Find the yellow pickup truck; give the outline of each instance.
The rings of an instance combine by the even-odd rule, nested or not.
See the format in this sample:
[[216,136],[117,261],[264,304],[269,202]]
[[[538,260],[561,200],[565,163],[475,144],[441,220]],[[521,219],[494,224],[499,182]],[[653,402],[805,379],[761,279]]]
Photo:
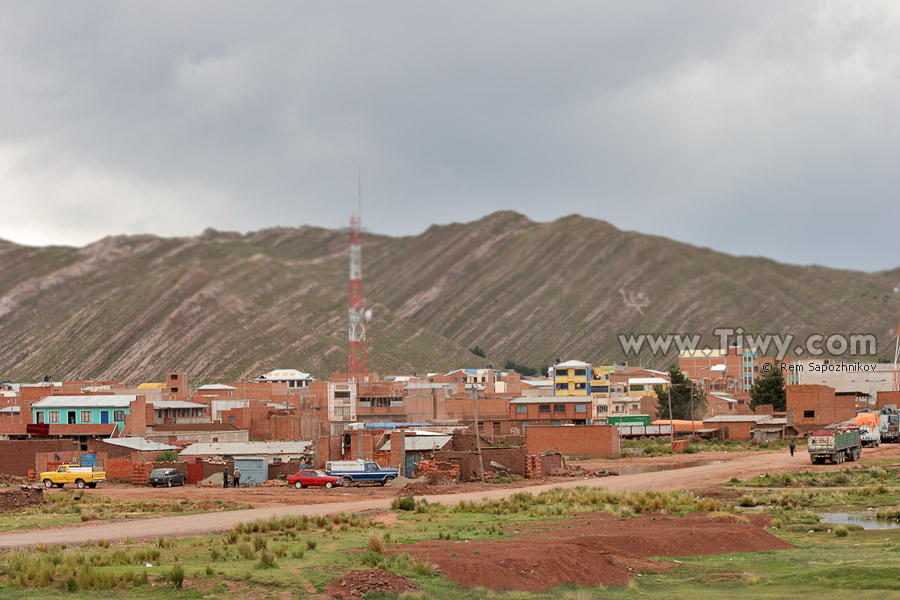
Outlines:
[[98,483],[106,480],[105,471],[95,471],[93,467],[83,467],[75,465],[61,464],[56,471],[42,472],[40,475],[40,480],[46,488],[50,488],[54,486],[61,488],[67,483],[74,484],[80,489],[87,487],[91,488],[95,488]]

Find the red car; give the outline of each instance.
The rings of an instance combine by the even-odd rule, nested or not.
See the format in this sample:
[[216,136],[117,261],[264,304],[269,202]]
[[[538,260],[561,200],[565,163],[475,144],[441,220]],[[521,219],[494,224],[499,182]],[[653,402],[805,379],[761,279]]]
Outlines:
[[326,488],[331,488],[336,485],[344,485],[344,479],[340,477],[326,475],[323,471],[310,469],[305,469],[287,477],[287,482],[294,485],[298,489],[305,488],[308,486],[323,486]]

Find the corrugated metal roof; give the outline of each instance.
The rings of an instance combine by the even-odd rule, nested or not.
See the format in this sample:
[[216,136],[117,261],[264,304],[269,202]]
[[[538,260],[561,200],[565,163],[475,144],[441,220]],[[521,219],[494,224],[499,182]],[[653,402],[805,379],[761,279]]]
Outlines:
[[539,396],[537,397],[521,397],[510,400],[509,404],[566,404],[570,403],[585,404],[591,404],[591,396]]
[[280,369],[271,371],[263,375],[258,379],[267,380],[285,381],[290,380],[305,380],[312,379],[311,375],[308,373],[301,372],[295,369]]
[[[449,442],[452,437],[451,435],[440,434],[436,435],[414,436],[406,436],[404,440],[405,451],[417,451],[438,450],[442,448]],[[391,440],[389,439],[384,446],[380,449],[384,451],[389,451],[391,447]]]
[[643,378],[628,378],[628,385],[666,385],[670,382],[664,378],[654,377],[647,377]]
[[740,422],[768,423],[772,418],[767,415],[718,415],[716,416],[703,419],[703,423],[717,423]]
[[228,455],[235,456],[293,454],[303,454],[312,444],[308,441],[296,441],[292,442],[231,442],[209,443],[196,443],[188,446],[179,454],[188,456],[197,455]]
[[205,409],[207,405],[185,401],[152,401],[152,405],[154,409],[177,409],[182,408],[187,409],[200,408]]
[[575,360],[571,360],[554,365],[554,368],[582,368],[590,366],[589,364],[581,361]]
[[197,390],[236,390],[236,387],[230,386],[223,384],[205,384],[207,385],[200,386]]
[[136,395],[97,395],[95,396],[51,396],[33,404],[33,408],[101,408],[105,407],[112,408],[118,408],[129,407],[136,399]]
[[0,409],[0,413],[10,414],[21,413],[21,407],[16,405],[11,405],[13,406],[8,406]]
[[102,441],[109,444],[132,449],[136,451],[151,451],[172,450],[177,448],[175,446],[147,440],[141,437],[128,437],[126,438],[111,438],[103,439]]

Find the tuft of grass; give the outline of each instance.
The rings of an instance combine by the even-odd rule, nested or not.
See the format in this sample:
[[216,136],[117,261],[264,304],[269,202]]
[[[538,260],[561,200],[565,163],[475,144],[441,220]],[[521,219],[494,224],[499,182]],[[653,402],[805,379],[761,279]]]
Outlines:
[[169,580],[175,589],[182,589],[184,581],[185,575],[183,567],[178,563],[176,562],[173,566],[169,574]]
[[367,550],[380,554],[384,554],[385,540],[384,535],[378,530],[373,529],[369,531],[367,538]]

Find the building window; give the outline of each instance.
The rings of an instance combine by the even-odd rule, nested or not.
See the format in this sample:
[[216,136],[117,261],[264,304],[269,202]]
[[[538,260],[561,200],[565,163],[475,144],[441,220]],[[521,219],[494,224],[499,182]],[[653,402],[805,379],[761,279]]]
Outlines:
[[228,422],[231,423],[235,423],[236,421],[236,416],[229,416],[228,418]]
[[47,414],[48,419],[47,423],[60,423],[60,411],[48,411]]
[[645,387],[645,386],[641,384],[642,385],[631,385],[630,387],[630,391],[644,391]]
[[587,405],[585,404],[576,404],[575,407],[575,412],[578,413],[586,413],[587,411]]
[[540,404],[539,407],[539,414],[548,414],[551,412],[551,408],[549,404]]
[[561,423],[561,422],[557,420],[553,420],[552,422],[551,420],[551,425],[555,426],[559,426]]
[[514,411],[518,414],[527,414],[527,405],[516,405],[516,410]]
[[568,387],[568,383],[557,383],[556,386],[556,390],[568,390],[569,386]]
[[41,411],[39,411],[35,413],[36,423],[38,424],[42,424],[44,423],[45,413]]
[[114,416],[114,421],[120,423],[125,421],[125,411],[123,410],[114,410],[113,414]]
[[608,384],[603,386],[596,386],[596,388],[591,387],[593,388],[591,389],[596,389],[598,393],[607,393],[609,392],[609,388]]
[[814,419],[815,417],[815,411],[811,410],[805,410],[803,414],[803,418],[806,419]]
[[603,414],[607,413],[608,409],[609,408],[605,405],[599,405],[601,406],[597,406],[597,413],[600,414],[604,413]]
[[568,375],[568,369],[559,369],[561,370],[556,371],[556,376],[559,377],[567,377]]
[[170,374],[170,380],[174,381],[177,380],[177,374]]
[[574,385],[574,389],[579,390],[586,390],[587,388],[587,383],[585,382],[576,382]]
[[334,395],[335,399],[350,399],[350,392],[349,390],[347,391],[335,391]]
[[565,405],[563,404],[556,404],[552,407],[554,412],[564,413],[565,411]]
[[575,369],[574,372],[574,376],[578,377],[582,377],[586,376],[586,370],[584,369]]
[[86,410],[81,410],[80,413],[80,417],[81,423],[92,423],[92,411]]
[[451,380],[454,382],[459,382],[458,377],[455,377]]
[[178,391],[178,387],[172,387],[170,391],[171,391],[171,393],[177,394],[179,390]]

